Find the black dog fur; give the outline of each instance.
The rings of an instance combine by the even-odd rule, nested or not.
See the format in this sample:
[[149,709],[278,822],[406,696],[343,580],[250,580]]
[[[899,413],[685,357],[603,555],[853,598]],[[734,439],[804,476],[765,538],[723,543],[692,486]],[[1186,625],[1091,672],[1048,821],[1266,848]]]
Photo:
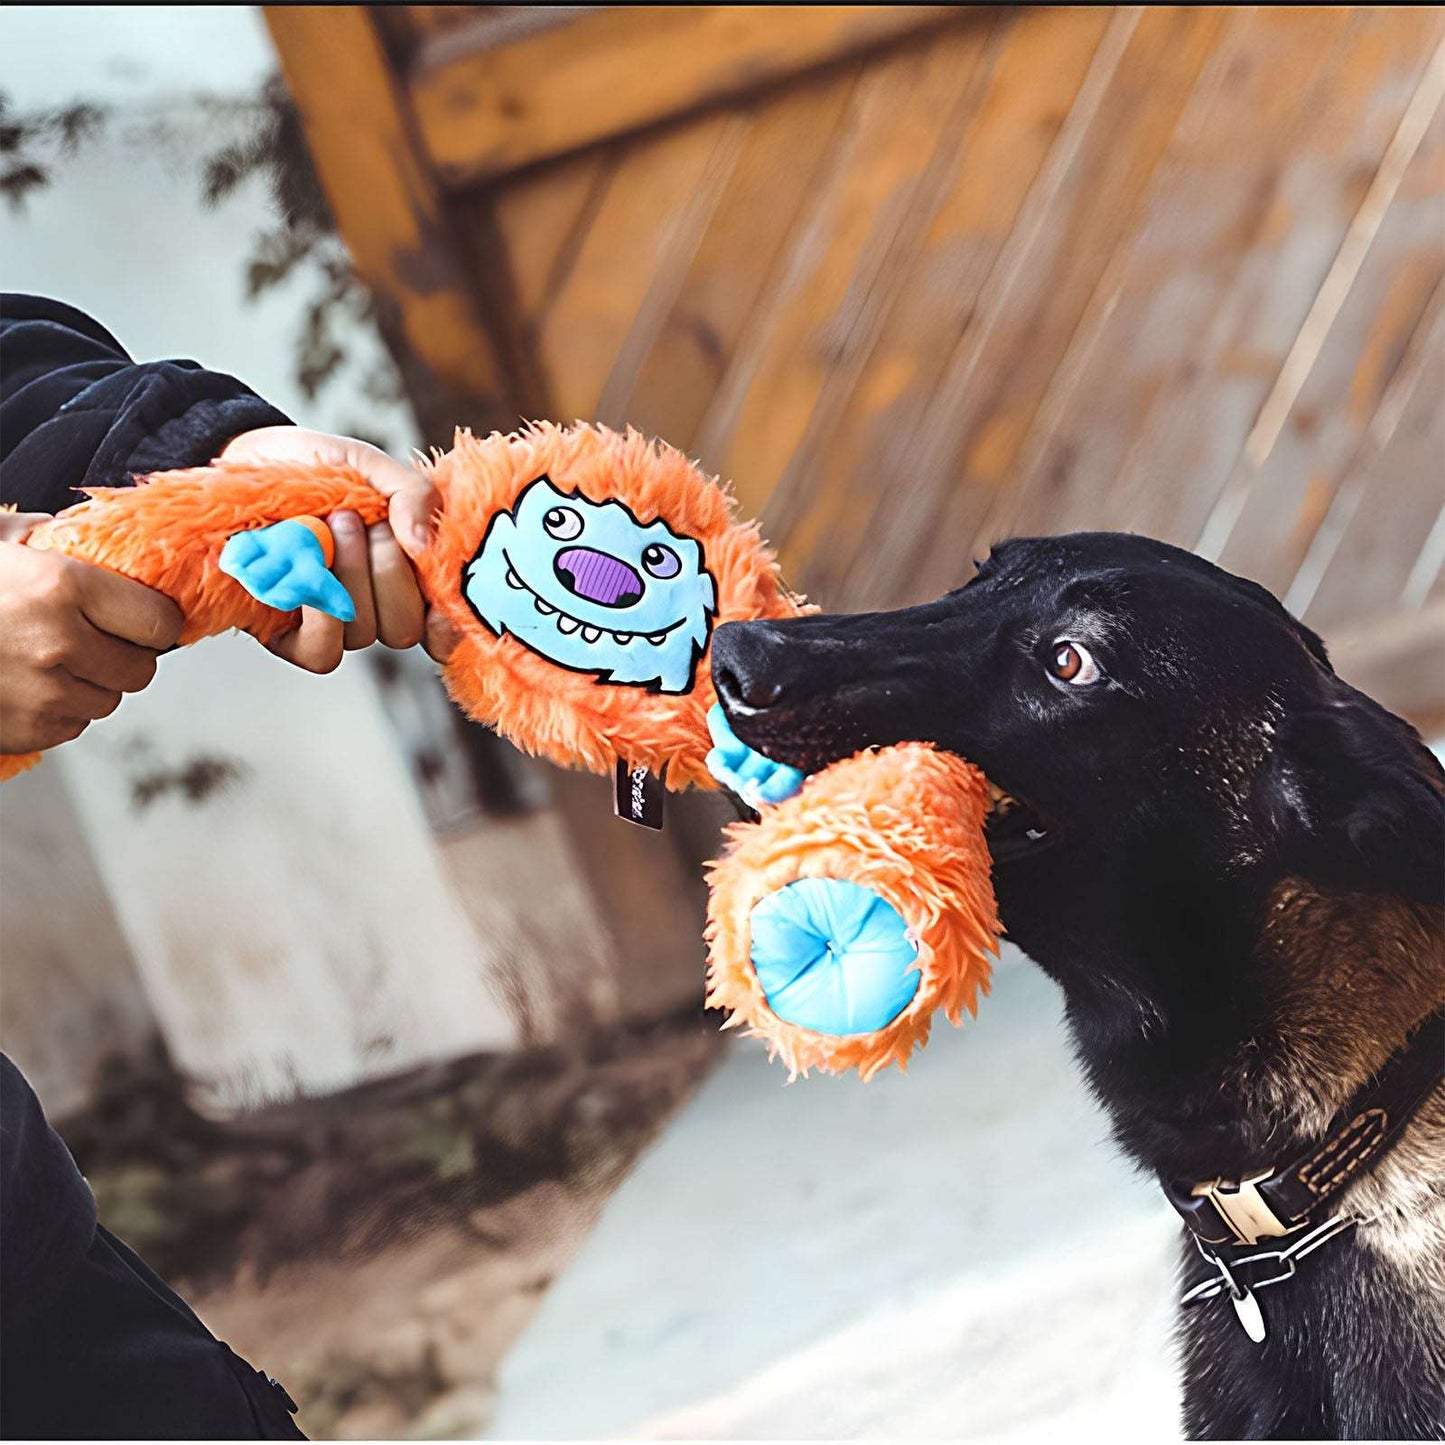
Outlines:
[[[896,612],[724,625],[713,639],[713,678],[738,736],[771,757],[810,770],[864,747],[923,739],[971,760],[1024,807],[1011,832],[992,834],[995,888],[1008,935],[1061,985],[1077,1054],[1124,1150],[1144,1168],[1174,1180],[1241,1179],[1300,1148],[1445,998],[1441,922],[1445,901],[1445,774],[1413,729],[1335,676],[1321,642],[1264,590],[1169,545],[1126,534],[1083,533],[1001,543],[967,586],[933,603]],[[1186,1310],[1181,1319],[1185,1431],[1194,1438],[1440,1438],[1445,1432],[1445,1098],[1439,1090],[1392,1153],[1348,1199],[1373,1219],[1304,1260],[1294,1281],[1259,1295],[1270,1333],[1261,1347],[1249,1341],[1222,1297]],[[1181,1277],[1192,1284],[1208,1271],[1187,1247]]]

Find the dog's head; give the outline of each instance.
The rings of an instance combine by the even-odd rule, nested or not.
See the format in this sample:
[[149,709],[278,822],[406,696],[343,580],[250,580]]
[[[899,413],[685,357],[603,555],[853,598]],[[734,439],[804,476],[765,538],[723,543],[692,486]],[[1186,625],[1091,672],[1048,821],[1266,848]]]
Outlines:
[[1171,546],[1129,534],[1083,533],[1012,541],[998,545],[966,586],[930,604],[892,612],[733,624],[716,632],[712,660],[715,687],[739,736],[770,757],[809,770],[868,746],[925,739],[975,762],[1010,800],[989,826],[997,869],[1027,869],[1030,859],[1067,847],[1073,855],[1185,846],[1192,867],[1227,872],[1266,861],[1352,887],[1379,888],[1438,902],[1445,870],[1441,770],[1411,728],[1336,678],[1321,642],[1263,589]]

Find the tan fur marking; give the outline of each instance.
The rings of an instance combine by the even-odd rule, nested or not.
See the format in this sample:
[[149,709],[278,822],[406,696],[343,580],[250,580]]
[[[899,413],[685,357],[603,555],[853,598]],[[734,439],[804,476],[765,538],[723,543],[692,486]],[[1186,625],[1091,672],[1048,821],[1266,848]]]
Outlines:
[[1354,893],[1330,894],[1291,878],[1278,887],[1261,933],[1258,952],[1265,967],[1277,1037],[1260,1053],[1274,1062],[1251,1080],[1269,1114],[1309,1131],[1320,1130],[1348,1099],[1405,1042],[1419,1021],[1445,1003],[1445,914],[1395,897]]
[[[1260,958],[1268,973],[1276,1038],[1258,1041],[1250,1063],[1240,1062],[1236,1081],[1241,1091],[1255,1095],[1264,1116],[1310,1131],[1322,1130],[1335,1112],[1402,1046],[1422,1020],[1445,1003],[1445,914],[1395,897],[1358,894],[1331,895],[1293,878],[1278,888],[1261,935]],[[1398,1271],[1445,1366],[1445,1090],[1443,1086],[1425,1103],[1382,1159],[1363,1172],[1339,1200],[1340,1209],[1361,1217],[1358,1240]],[[1338,1172],[1352,1173],[1362,1157],[1357,1151],[1377,1124],[1362,1113],[1360,1134],[1342,1142],[1337,1168],[1315,1179],[1319,1190],[1328,1189]],[[1328,1168],[1323,1155],[1311,1164]]]

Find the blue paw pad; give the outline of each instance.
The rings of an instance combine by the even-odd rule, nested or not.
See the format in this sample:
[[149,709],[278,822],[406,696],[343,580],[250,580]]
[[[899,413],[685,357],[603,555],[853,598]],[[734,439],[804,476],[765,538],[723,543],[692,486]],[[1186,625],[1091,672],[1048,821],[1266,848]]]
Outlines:
[[321,541],[306,523],[292,519],[235,534],[224,545],[219,560],[219,569],[239,582],[254,598],[277,610],[290,611],[302,606],[314,607],[346,623],[355,619],[355,608],[348,592],[327,567]]
[[752,963],[773,1013],[786,1021],[823,1034],[838,1036],[871,1032],[894,1020],[911,1002],[921,982],[916,947],[901,916],[893,906],[865,886],[839,879],[807,878],[793,882],[755,903],[751,913]]
[[718,782],[735,792],[755,810],[761,803],[778,803],[795,794],[803,784],[804,774],[797,769],[774,761],[755,751],[734,734],[721,704],[713,704],[707,715],[707,723],[714,746],[705,759],[709,771]]

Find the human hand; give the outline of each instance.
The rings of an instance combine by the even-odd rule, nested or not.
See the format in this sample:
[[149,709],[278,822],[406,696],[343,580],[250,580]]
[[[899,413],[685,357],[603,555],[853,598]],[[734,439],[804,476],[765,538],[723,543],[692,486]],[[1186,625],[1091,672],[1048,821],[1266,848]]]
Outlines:
[[269,644],[272,652],[312,673],[329,673],[339,664],[343,651],[364,648],[378,640],[392,648],[407,648],[423,641],[434,660],[445,661],[460,638],[443,614],[426,606],[410,562],[429,545],[440,496],[427,478],[366,442],[288,426],[274,426],[246,432],[232,440],[220,455],[223,461],[310,463],[317,460],[351,466],[389,499],[389,520],[367,528],[353,511],[338,511],[325,518],[336,544],[332,570],[354,601],[356,618],[345,623],[313,607],[302,607],[300,625]]
[[0,512],[0,754],[39,752],[75,738],[94,720],[113,713],[124,693],[141,691],[153,679],[159,654],[176,643],[184,622],[179,608],[166,596],[117,573],[45,549],[23,545],[23,539],[46,515]]

